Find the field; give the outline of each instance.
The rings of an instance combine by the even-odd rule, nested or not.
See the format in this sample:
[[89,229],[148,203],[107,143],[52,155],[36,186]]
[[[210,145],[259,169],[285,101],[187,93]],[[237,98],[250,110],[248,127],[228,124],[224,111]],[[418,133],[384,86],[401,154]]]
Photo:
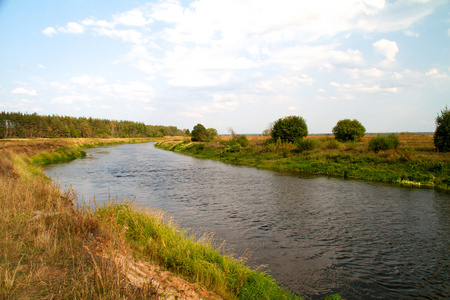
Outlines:
[[239,137],[219,137],[209,142],[192,142],[187,138],[170,138],[158,142],[157,147],[203,158],[213,159],[234,164],[251,166],[279,171],[298,172],[386,182],[403,185],[433,188],[444,190],[448,190],[450,186],[450,153],[440,153],[435,151],[432,134],[396,134],[400,142],[400,146],[395,149],[376,152],[369,150],[369,141],[376,136],[367,134],[361,141],[343,143],[336,141],[332,135],[314,135],[308,137],[298,144],[274,142],[268,137],[259,136]]
[[[225,249],[215,249],[208,236],[195,236],[178,227],[161,212],[137,206],[129,202],[116,203],[112,200],[104,206],[93,209],[86,207],[75,208],[73,190],[63,191],[42,174],[41,165],[73,159],[82,156],[84,148],[110,144],[148,142],[148,139],[44,139],[16,140],[0,140],[0,237],[0,299],[299,299],[283,289],[267,274],[254,270],[247,266],[244,258],[235,258]],[[336,294],[328,299],[340,299]]]

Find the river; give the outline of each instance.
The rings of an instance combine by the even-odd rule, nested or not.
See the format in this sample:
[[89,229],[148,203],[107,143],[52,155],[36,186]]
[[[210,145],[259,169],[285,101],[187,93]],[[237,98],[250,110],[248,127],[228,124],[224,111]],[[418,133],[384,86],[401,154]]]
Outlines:
[[86,158],[46,167],[45,172],[48,177],[57,176],[61,186],[74,186],[80,202],[95,198],[97,204],[106,201],[109,195],[119,198],[136,199],[137,203],[160,209],[172,216],[180,226],[198,233],[213,232],[217,241],[225,241],[238,255],[251,252],[250,263],[257,265],[264,264],[276,280],[291,291],[313,299],[318,299],[331,293],[338,293],[345,299],[450,299],[450,195],[428,189],[407,188],[378,183],[305,175],[295,175],[224,164],[219,162],[199,159],[155,148],[153,142],[88,149]]

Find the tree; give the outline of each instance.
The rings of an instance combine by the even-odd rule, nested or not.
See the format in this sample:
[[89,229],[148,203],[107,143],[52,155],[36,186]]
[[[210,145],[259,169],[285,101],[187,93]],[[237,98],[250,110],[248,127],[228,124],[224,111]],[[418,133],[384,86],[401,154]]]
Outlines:
[[191,140],[194,141],[206,141],[208,138],[208,133],[205,127],[201,124],[197,124],[193,129],[191,133]]
[[360,122],[355,119],[353,120],[348,119],[344,119],[337,122],[336,126],[332,130],[336,140],[341,142],[354,141],[359,141],[365,134],[366,129]]
[[308,132],[307,126],[305,121],[302,117],[298,116],[288,116],[279,119],[272,125],[271,135],[274,141],[276,141],[279,139],[284,142],[294,142],[297,140],[307,136]]
[[218,133],[216,129],[212,128],[208,128],[207,131],[208,139],[212,140],[214,137],[218,136]]
[[447,107],[441,111],[441,115],[436,117],[436,125],[437,125],[434,136],[434,144],[439,152],[450,152],[450,112]]

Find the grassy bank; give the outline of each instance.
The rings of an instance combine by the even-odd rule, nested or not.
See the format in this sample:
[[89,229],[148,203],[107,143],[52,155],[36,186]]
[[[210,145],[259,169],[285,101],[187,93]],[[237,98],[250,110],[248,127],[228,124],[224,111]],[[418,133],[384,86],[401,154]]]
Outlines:
[[87,207],[75,209],[73,192],[59,190],[42,174],[40,165],[72,159],[83,155],[83,148],[111,144],[149,141],[140,139],[132,140],[89,140],[0,140],[0,250],[0,299],[179,299],[293,299],[297,298],[279,287],[269,275],[253,270],[246,265],[244,259],[236,259],[214,248],[208,238],[192,236],[171,222],[163,221],[162,213],[147,208],[137,207],[127,202],[116,203],[112,201],[105,205],[94,209]]
[[427,187],[445,190],[450,190],[450,153],[439,153],[435,151],[432,135],[414,134],[399,134],[400,146],[396,149],[376,152],[370,151],[368,146],[369,142],[375,136],[366,136],[360,142],[344,143],[337,142],[332,136],[310,136],[302,143],[304,149],[291,143],[275,143],[264,137],[250,137],[246,140],[241,138],[223,137],[217,138],[212,142],[192,142],[186,138],[177,138],[165,139],[157,143],[157,147],[202,158],[212,159],[234,164],[251,166],[279,171],[298,172],[386,182],[403,185]]

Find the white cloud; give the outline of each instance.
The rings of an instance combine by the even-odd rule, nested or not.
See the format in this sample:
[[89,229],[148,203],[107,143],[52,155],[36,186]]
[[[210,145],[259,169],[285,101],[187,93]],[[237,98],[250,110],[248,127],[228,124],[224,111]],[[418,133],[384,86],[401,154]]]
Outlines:
[[156,111],[157,109],[157,108],[149,106],[144,107],[144,110],[149,111]]
[[336,88],[338,91],[343,93],[347,95],[351,95],[352,92],[373,93],[398,93],[400,89],[397,87],[381,87],[377,85],[368,86],[361,83],[355,84],[342,84],[334,82],[331,82],[330,85]]
[[33,89],[34,90],[28,90],[22,87],[20,87],[11,91],[12,94],[23,94],[31,96],[35,96],[37,95],[37,91]]
[[42,32],[44,35],[51,36],[57,33],[56,29],[53,27],[49,27],[45,28]]
[[395,41],[391,41],[384,39],[382,39],[378,41],[373,43],[373,47],[376,53],[378,53],[385,56],[388,61],[392,61],[395,60],[395,57],[399,50],[398,47],[397,43]]
[[84,86],[93,86],[97,84],[101,84],[106,83],[106,79],[100,76],[83,75],[81,76],[75,77],[70,80],[73,83]]
[[55,97],[51,102],[51,104],[72,104],[76,99],[77,101],[78,97],[73,95],[67,95],[65,96]]
[[449,77],[447,76],[449,75],[440,72],[437,68],[433,68],[426,72],[426,74],[427,76],[440,79]]
[[152,22],[152,20],[148,19],[144,16],[143,12],[137,9],[134,9],[118,15],[115,15],[113,18],[117,24],[120,24],[130,26],[143,26]]
[[281,64],[290,67],[291,70],[298,71],[307,68],[318,70],[326,71],[334,69],[336,66],[345,67],[352,67],[359,66],[364,64],[364,60],[360,51],[351,49],[344,51],[336,50],[337,45],[333,44],[328,45],[312,46],[301,46],[287,47],[275,52],[268,53],[272,62]]
[[116,39],[120,39],[124,42],[130,42],[135,44],[139,44],[143,42],[144,42],[142,35],[139,31],[131,29],[124,30],[114,29],[109,29],[104,27],[100,27],[93,30],[99,35],[101,35]]
[[68,23],[67,23],[66,27],[59,27],[58,30],[59,32],[66,33],[76,34],[80,34],[84,32],[84,27],[81,25],[75,22],[70,22]]
[[81,23],[86,26],[94,26],[111,28],[115,26],[115,23],[106,21],[104,20],[97,20],[93,18],[90,18],[83,20]]
[[362,78],[360,77],[367,78],[382,78],[387,75],[386,74],[386,73],[374,67],[373,68],[367,69],[362,69],[362,70],[357,68],[351,69],[345,69],[346,72],[350,74],[352,78],[357,79]]

